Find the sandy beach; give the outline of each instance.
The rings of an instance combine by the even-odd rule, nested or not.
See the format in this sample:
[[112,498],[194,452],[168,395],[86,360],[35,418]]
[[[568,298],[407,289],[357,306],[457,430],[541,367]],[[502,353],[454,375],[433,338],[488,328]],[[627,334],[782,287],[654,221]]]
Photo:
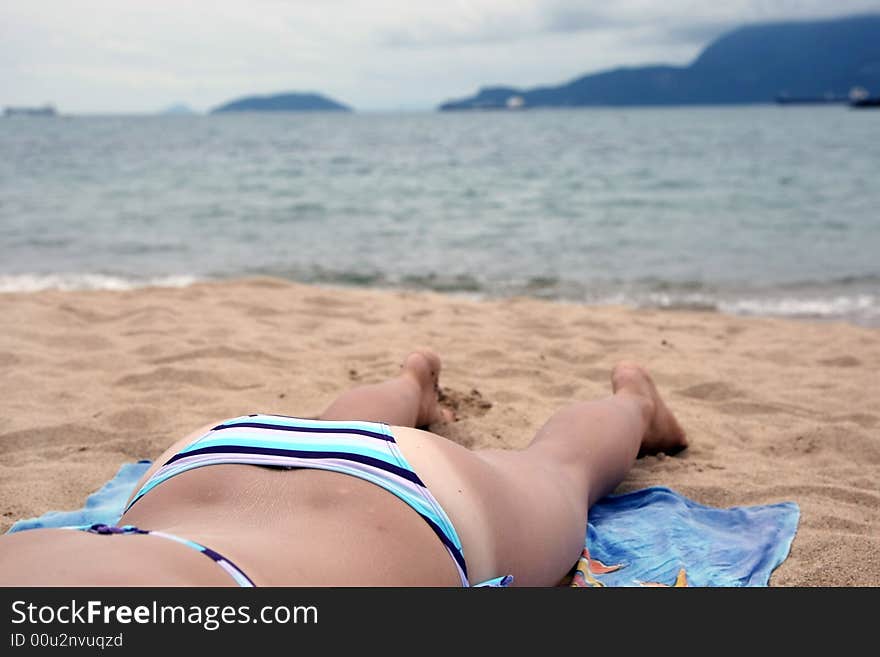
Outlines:
[[770,580],[776,586],[880,586],[880,330],[840,324],[737,317],[712,313],[585,306],[516,298],[483,302],[428,293],[314,287],[263,278],[118,292],[46,292],[0,295],[0,490],[3,532],[17,519],[81,506],[86,496],[112,477],[122,463],[156,456],[174,440],[208,422],[253,412],[311,415],[319,412],[344,386],[381,380],[394,373],[408,348],[429,345],[444,358],[442,387],[459,420],[433,429],[466,446],[523,447],[548,416],[567,401],[607,395],[609,368],[622,357],[644,362],[688,432],[692,447],[679,456],[642,458],[618,491],[665,484],[704,504],[723,507],[793,500],[803,513],[790,556]]

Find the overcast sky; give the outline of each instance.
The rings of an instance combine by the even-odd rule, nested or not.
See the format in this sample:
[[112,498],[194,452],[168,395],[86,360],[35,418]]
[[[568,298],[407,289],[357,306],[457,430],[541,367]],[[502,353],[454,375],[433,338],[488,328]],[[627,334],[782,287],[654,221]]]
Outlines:
[[565,0],[161,0],[0,0],[0,105],[36,105],[51,101],[62,113],[153,112],[180,101],[201,112],[241,95],[287,91],[317,91],[361,110],[428,109],[445,100],[473,94],[480,86],[494,84],[525,86],[560,83],[585,73],[618,66],[648,63],[688,64],[711,39],[728,29],[749,22],[835,16],[880,11],[880,0],[663,0],[575,1]]

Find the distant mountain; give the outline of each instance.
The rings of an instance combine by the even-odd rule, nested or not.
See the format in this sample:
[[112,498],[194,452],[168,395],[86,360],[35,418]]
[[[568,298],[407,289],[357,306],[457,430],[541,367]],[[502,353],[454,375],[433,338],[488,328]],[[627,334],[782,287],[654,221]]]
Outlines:
[[795,98],[846,96],[852,87],[863,87],[874,95],[880,94],[880,15],[863,15],[831,20],[758,24],[745,26],[726,33],[713,42],[687,67],[656,65],[611,70],[583,76],[563,85],[522,90],[511,87],[486,87],[473,97],[444,103],[439,110],[455,110],[616,105],[621,106],[650,105],[728,104],[772,102],[779,95]]
[[242,111],[277,112],[330,111],[351,111],[351,108],[324,96],[312,93],[285,93],[275,95],[246,97],[232,101],[213,109],[210,113],[218,113]]
[[160,110],[159,114],[170,115],[190,115],[195,114],[195,111],[187,105],[183,103],[177,103]]

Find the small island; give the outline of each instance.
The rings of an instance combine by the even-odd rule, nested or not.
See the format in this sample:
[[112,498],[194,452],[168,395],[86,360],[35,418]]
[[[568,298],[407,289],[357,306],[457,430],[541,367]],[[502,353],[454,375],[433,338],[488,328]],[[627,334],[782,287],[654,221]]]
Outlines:
[[168,115],[192,115],[196,113],[191,107],[184,103],[175,103],[159,111],[159,114]]
[[244,112],[293,112],[330,111],[351,112],[351,108],[341,103],[321,95],[313,93],[284,93],[275,95],[255,96],[249,96],[231,101],[211,110],[211,113]]

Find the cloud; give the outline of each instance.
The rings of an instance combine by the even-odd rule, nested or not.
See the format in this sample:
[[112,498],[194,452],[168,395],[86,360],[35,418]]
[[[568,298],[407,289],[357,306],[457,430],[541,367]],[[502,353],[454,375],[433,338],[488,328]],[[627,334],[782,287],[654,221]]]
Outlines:
[[729,0],[724,3],[710,3],[691,0],[667,0],[661,4],[651,0],[618,0],[614,3],[565,0],[500,1],[484,0],[479,2],[437,3],[434,10],[409,12],[378,26],[375,32],[375,42],[382,47],[425,49],[477,44],[515,43],[551,34],[654,32],[669,41],[706,42],[726,30],[748,22],[829,17],[857,13],[880,12],[880,0],[839,0],[833,3],[822,0]]
[[541,24],[541,31],[556,32],[562,33],[588,31],[618,27],[622,26],[621,21],[606,10],[585,7],[580,4],[572,5],[560,4],[547,7],[543,13]]
[[707,44],[726,32],[741,25],[739,21],[723,20],[707,20],[700,22],[696,22],[667,28],[664,33],[665,40],[687,44]]

